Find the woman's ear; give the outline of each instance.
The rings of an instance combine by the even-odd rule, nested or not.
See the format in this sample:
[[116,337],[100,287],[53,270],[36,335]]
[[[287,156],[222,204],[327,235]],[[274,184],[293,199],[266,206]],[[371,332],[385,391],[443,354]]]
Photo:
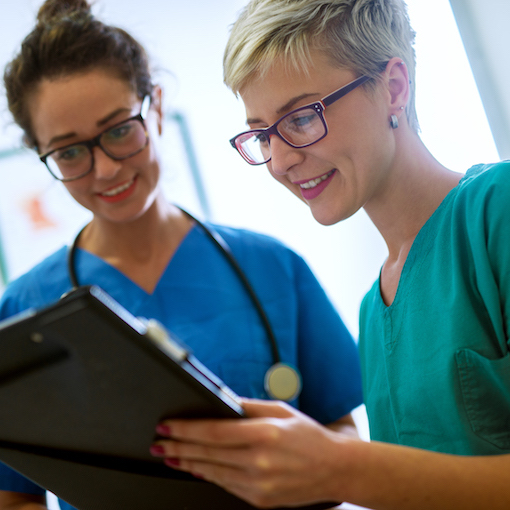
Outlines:
[[389,116],[395,115],[398,119],[404,111],[408,101],[410,92],[408,71],[405,63],[401,58],[393,57],[388,63],[386,67],[385,74],[387,82],[389,102],[388,106],[389,108]]
[[158,127],[158,131],[161,136],[163,127],[163,116],[162,99],[163,92],[162,94],[162,89],[159,85],[155,85],[152,91],[151,98],[151,105],[152,109],[156,112],[157,116]]

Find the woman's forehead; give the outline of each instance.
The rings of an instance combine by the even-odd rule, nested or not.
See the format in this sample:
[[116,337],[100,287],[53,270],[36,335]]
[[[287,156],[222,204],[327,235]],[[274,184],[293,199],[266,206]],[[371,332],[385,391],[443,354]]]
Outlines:
[[128,110],[137,102],[138,98],[126,82],[106,72],[95,72],[83,73],[52,79],[44,79],[28,98],[27,105],[35,137],[39,144],[43,144],[52,138],[68,132],[76,132],[85,135],[97,128],[97,123],[117,109],[124,108]]
[[240,95],[245,105],[248,116],[258,115],[257,110],[268,110],[278,113],[286,113],[282,110],[294,107],[293,101],[302,97],[304,101],[310,102],[321,98],[352,80],[356,75],[348,69],[342,69],[332,66],[328,59],[319,54],[306,69],[297,69],[277,61],[265,73],[260,73],[250,79],[240,91]]

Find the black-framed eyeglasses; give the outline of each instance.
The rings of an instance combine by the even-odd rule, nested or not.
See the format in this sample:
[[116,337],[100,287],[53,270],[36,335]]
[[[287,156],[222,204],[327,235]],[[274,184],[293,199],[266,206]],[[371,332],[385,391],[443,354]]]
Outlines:
[[55,149],[39,156],[40,160],[44,163],[54,178],[64,182],[68,182],[79,179],[92,172],[94,165],[94,157],[92,149],[97,146],[109,157],[115,160],[121,160],[126,159],[139,153],[147,146],[149,138],[144,122],[150,107],[151,98],[148,94],[143,100],[140,113],[109,127],[94,138]]
[[258,165],[266,163],[271,160],[270,135],[276,135],[293,148],[302,148],[312,145],[325,137],[328,133],[328,129],[324,114],[326,108],[371,78],[367,76],[361,76],[318,101],[293,110],[280,118],[272,125],[266,128],[249,130],[241,133],[230,139],[231,145],[236,149],[246,162],[252,165]]

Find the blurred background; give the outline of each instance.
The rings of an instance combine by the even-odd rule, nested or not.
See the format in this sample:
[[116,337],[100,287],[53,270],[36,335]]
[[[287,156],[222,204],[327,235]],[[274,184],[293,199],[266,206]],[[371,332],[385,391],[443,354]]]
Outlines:
[[[94,12],[104,20],[127,29],[144,44],[152,58],[158,81],[164,86],[167,117],[164,136],[165,186],[168,198],[187,208],[201,218],[267,233],[280,239],[304,256],[336,305],[354,336],[358,336],[358,310],[362,298],[377,276],[386,255],[386,247],[362,210],[342,224],[326,227],[315,222],[306,206],[271,179],[265,167],[249,167],[230,146],[227,139],[245,128],[244,105],[222,84],[222,55],[231,24],[246,0],[143,0],[96,0]],[[510,81],[508,60],[510,4],[507,0],[408,0],[411,23],[417,33],[417,106],[424,142],[442,163],[458,172],[464,172],[473,164],[510,157],[508,122],[510,107],[510,95],[504,85]],[[2,90],[0,100],[0,288],[60,246],[70,241],[90,215],[68,198],[62,185],[52,179],[34,154],[21,148],[21,135],[10,119]],[[32,29],[40,0],[0,0],[0,68],[13,57],[25,35]]]

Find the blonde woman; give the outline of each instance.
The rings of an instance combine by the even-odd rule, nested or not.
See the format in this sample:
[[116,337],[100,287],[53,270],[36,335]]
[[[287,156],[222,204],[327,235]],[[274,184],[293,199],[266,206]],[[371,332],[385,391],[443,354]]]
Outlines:
[[159,426],[160,433],[168,438],[157,443],[172,465],[213,481],[262,508],[322,501],[346,501],[375,509],[508,509],[510,505],[509,479],[510,463],[510,214],[510,162],[473,166],[463,175],[450,171],[432,156],[420,139],[414,104],[415,82],[414,37],[403,0],[251,0],[234,25],[225,54],[225,82],[244,101],[249,129],[230,140],[248,164],[266,164],[272,176],[308,205],[315,219],[326,226],[344,220],[363,207],[387,243],[388,255],[378,279],[361,304],[360,346],[364,391],[372,442],[366,443],[329,430],[285,405],[245,400],[245,410],[251,418],[241,423],[169,421]]

